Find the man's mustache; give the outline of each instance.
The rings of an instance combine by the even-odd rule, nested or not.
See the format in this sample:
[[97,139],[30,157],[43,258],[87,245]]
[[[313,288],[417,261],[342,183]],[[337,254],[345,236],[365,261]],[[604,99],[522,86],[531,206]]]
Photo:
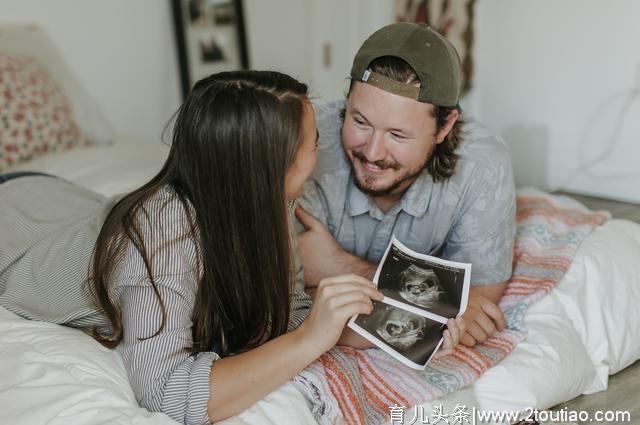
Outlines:
[[381,160],[375,161],[369,161],[362,152],[353,150],[352,153],[353,156],[362,162],[372,164],[382,169],[390,169],[397,170],[401,167],[397,162]]

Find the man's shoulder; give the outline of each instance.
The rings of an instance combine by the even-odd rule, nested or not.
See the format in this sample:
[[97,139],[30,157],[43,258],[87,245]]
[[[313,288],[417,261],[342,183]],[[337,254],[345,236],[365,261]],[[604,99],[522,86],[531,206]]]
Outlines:
[[316,124],[319,132],[318,149],[318,161],[311,178],[319,182],[342,180],[349,178],[350,169],[350,165],[342,147],[341,138],[341,133],[342,121],[341,112],[344,108],[344,100],[314,105],[316,116]]
[[442,189],[457,206],[460,202],[460,198],[464,198],[468,202],[475,202],[477,199],[497,193],[510,193],[514,191],[513,174],[509,148],[505,141],[486,127],[476,121],[468,120],[462,126],[462,141],[457,150],[458,158],[455,174],[448,180],[442,184]]
[[494,165],[498,162],[510,161],[510,155],[509,148],[505,141],[491,130],[475,120],[467,120],[462,127],[462,141],[457,152],[461,159],[468,161],[485,164],[489,166]]
[[462,128],[462,141],[456,152],[459,157],[455,175],[451,178],[459,184],[465,185],[463,181],[470,183],[470,179],[477,179],[478,175],[486,177],[490,175],[512,173],[512,167],[509,147],[502,138],[478,122],[472,121],[466,121]]

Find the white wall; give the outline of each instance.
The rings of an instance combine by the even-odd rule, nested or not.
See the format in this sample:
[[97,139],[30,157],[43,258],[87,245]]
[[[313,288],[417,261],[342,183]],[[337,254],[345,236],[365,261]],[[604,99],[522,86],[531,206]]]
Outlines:
[[[102,110],[119,136],[158,139],[166,123],[181,101],[179,75],[170,4],[167,0],[0,0],[0,23],[37,23],[46,30],[81,84]],[[342,95],[354,52],[367,34],[385,22],[393,4],[387,0],[243,0],[251,67],[258,69],[273,69],[289,73],[310,84],[313,95],[318,99],[334,99]],[[331,66],[323,67],[322,50],[325,43],[331,43]]]
[[[330,101],[344,97],[349,82],[348,78],[354,56],[362,43],[373,31],[391,22],[394,10],[394,2],[389,0],[312,0],[312,15],[311,26],[313,34],[311,40],[311,84],[318,101]],[[331,55],[327,63],[325,57],[327,47]]]
[[365,38],[376,29],[389,23],[393,15],[393,1],[387,0],[244,0],[245,17],[247,21],[248,44],[253,68],[278,70],[295,76],[310,85],[312,94],[317,101],[332,100],[342,97],[347,86],[347,80],[354,55]]
[[[518,183],[553,188],[562,186],[575,191],[640,202],[640,119],[640,98],[630,101],[625,115],[621,112],[640,75],[640,2],[634,0],[476,0],[475,89],[463,102],[464,109],[506,138],[511,145]],[[178,68],[169,2],[162,0],[0,0],[0,22],[37,22],[47,30],[84,87],[100,105],[118,134],[157,139],[165,123],[180,103]],[[294,75],[311,85],[314,96],[322,101],[342,97],[353,55],[368,33],[393,20],[393,0],[244,0],[251,65],[255,68],[280,70]],[[605,158],[585,172],[583,166],[599,156]],[[326,45],[330,46],[330,64],[326,67],[323,54]]]
[[[511,145],[517,179],[522,184],[565,188],[584,193],[640,202],[640,86],[623,117],[622,111],[634,88],[640,84],[640,2],[633,0],[606,1],[602,0],[478,0],[476,10],[475,89],[468,109],[481,121],[503,135]],[[605,158],[587,172],[583,170],[585,164],[599,157]]]
[[159,139],[163,127],[180,102],[177,60],[169,3],[157,0],[54,0],[0,0],[0,23],[15,22],[37,23],[46,30],[81,84],[101,108],[118,135]]
[[312,34],[310,27],[311,17],[311,2],[304,0],[244,0],[245,23],[251,66],[256,69],[266,69],[286,72],[308,83],[311,75],[311,54],[309,50]]

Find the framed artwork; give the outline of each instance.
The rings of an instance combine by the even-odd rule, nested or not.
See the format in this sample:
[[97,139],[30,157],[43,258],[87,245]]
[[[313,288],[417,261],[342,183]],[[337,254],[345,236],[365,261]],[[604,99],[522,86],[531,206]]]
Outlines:
[[171,0],[175,28],[183,96],[186,96],[196,82],[201,79],[216,72],[241,69],[247,69],[249,65],[243,13],[242,0]]
[[463,86],[463,94],[467,93],[472,86],[473,66],[472,48],[473,44],[473,9],[475,0],[395,0],[396,6],[396,22],[425,22],[452,42],[459,54],[462,64],[464,77]]

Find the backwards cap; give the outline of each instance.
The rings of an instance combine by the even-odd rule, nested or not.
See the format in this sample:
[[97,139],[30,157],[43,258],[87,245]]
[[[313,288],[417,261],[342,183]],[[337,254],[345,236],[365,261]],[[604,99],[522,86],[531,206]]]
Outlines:
[[[421,102],[442,106],[453,107],[458,104],[461,91],[462,75],[460,59],[453,45],[447,39],[425,24],[403,22],[386,26],[373,33],[363,44],[355,56],[350,75],[352,79],[370,84],[389,92],[414,99]],[[403,83],[368,70],[371,61],[384,56],[392,56],[402,59],[412,67],[420,80],[421,86],[417,87]]]

